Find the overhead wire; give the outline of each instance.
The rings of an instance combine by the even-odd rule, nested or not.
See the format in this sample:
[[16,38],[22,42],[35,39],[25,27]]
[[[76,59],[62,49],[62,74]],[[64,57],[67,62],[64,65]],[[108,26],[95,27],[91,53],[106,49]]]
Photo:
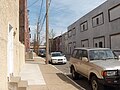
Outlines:
[[28,8],[32,6],[38,2],[40,0],[36,0],[36,1],[32,3],[32,4],[27,7]]
[[[41,4],[39,14],[38,19],[38,23],[41,27],[40,26],[39,32],[42,30],[45,22],[46,17],[46,13],[45,13],[43,18],[41,18],[42,13],[43,1],[43,0],[41,2]],[[28,8],[32,7],[32,6],[38,2],[40,0],[36,0],[36,1],[32,3],[32,4],[27,7]],[[49,5],[48,9],[50,7],[51,3],[52,0],[50,0]],[[40,24],[41,22],[41,26]]]
[[39,14],[38,21],[39,23],[41,16],[42,12],[43,0],[41,2],[41,6]]
[[50,8],[51,2],[53,0],[50,0],[49,5]]
[[[42,24],[41,25],[41,29],[39,30],[42,30],[46,17],[46,13],[45,13]],[[52,0],[50,0],[48,10],[49,8],[50,7],[51,3]]]

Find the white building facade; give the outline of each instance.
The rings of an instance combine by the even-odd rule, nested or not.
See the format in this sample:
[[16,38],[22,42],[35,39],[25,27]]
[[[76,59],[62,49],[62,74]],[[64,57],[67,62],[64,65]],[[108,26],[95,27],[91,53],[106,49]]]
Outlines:
[[0,71],[0,90],[16,90],[18,89],[14,89],[17,87],[14,88],[14,85],[10,85],[12,81],[11,78],[16,77],[18,77],[22,67],[25,63],[25,49],[24,45],[19,42],[19,0],[0,0],[0,18],[1,16],[0,21],[0,68],[1,66]]

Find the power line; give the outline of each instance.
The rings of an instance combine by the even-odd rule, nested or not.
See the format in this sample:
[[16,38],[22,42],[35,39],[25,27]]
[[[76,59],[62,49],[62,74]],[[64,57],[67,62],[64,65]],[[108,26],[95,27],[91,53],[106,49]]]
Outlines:
[[[40,26],[40,28],[38,32],[40,33],[40,32],[43,28],[46,18],[46,12],[44,16],[44,17],[40,19],[41,15],[42,8],[43,4],[43,0],[42,0],[41,5],[41,6],[38,19],[38,23]],[[48,9],[50,7],[51,3],[52,0],[50,0],[48,7],[49,5]],[[41,26],[40,24],[41,22]],[[42,22],[42,20],[43,20],[43,21]]]
[[46,13],[45,13],[42,24],[41,25],[41,29],[39,30],[42,30],[46,17]]
[[39,34],[40,32],[41,31],[42,31],[44,23],[45,23],[46,16],[46,12],[43,18],[43,22],[42,20],[41,26],[39,30]]
[[27,7],[28,8],[32,6],[38,2],[40,0],[36,0],[36,1],[32,3],[32,4]]
[[43,4],[43,0],[42,0],[41,5],[40,12],[39,12],[38,23],[40,21],[41,13]]
[[[41,27],[40,32],[42,29],[45,21],[46,15],[46,13],[45,13],[42,24],[41,23]],[[49,5],[50,8],[51,2],[53,0],[50,0]],[[40,22],[42,20],[41,18]]]
[[50,0],[49,5],[50,8],[51,2],[53,0]]

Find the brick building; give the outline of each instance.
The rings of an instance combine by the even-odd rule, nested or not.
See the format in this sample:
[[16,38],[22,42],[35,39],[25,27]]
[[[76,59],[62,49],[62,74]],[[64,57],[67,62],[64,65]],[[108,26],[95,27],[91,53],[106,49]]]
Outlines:
[[19,0],[19,14],[20,12],[19,17],[19,23],[20,21],[19,25],[20,29],[19,33],[20,37],[19,38],[20,42],[24,44],[27,52],[30,48],[30,33],[29,35],[30,30],[29,26],[28,15],[27,4],[27,0]]

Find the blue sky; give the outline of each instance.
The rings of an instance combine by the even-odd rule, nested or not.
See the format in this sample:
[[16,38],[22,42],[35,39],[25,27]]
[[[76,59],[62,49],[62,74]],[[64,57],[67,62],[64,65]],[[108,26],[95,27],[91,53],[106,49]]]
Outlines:
[[[53,30],[55,33],[57,37],[59,35],[62,34],[67,31],[67,27],[83,16],[101,4],[107,0],[51,0],[51,2],[49,10],[49,30],[53,29]],[[32,36],[33,38],[33,33],[35,32],[37,20],[40,10],[38,9],[40,9],[40,5],[42,0],[28,0],[28,9],[30,10],[29,15],[29,20]],[[43,0],[43,5],[41,15],[43,17],[45,13],[45,1],[47,0]],[[42,37],[46,37],[44,36],[45,34],[45,22],[44,25],[43,29],[41,33]],[[37,2],[34,4],[32,3]]]

